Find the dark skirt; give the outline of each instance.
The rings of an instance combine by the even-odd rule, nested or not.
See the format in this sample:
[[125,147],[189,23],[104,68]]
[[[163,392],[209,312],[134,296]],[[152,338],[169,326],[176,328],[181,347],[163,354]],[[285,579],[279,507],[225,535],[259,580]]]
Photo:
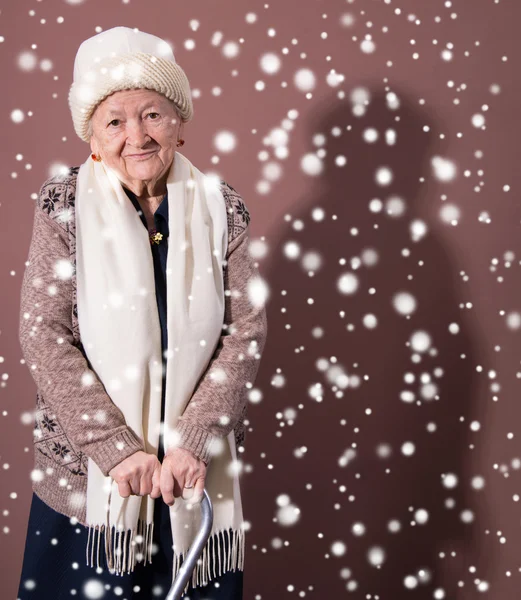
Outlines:
[[[48,506],[33,492],[21,575],[17,600],[70,600],[74,597],[81,599],[91,598],[127,600],[164,600],[171,587],[173,556],[169,509],[161,497],[155,500],[153,539],[159,550],[152,556],[152,564],[137,563],[134,572],[122,575],[111,574],[107,568],[100,570],[86,565],[86,549],[88,530],[81,524],[72,525],[68,517],[57,512]],[[184,599],[191,600],[243,600],[243,571],[236,570],[227,572],[211,580],[207,586],[189,587]]]

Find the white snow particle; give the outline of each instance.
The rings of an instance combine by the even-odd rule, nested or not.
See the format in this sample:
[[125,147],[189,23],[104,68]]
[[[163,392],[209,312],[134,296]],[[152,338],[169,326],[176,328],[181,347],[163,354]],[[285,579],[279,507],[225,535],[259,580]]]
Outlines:
[[20,123],[24,121],[25,117],[25,116],[24,112],[20,109],[16,109],[11,112],[11,120],[15,123]]
[[413,455],[415,451],[415,447],[414,443],[410,442],[406,442],[402,445],[401,449],[402,453],[406,456],[411,456]]
[[369,563],[374,566],[379,566],[383,564],[386,558],[385,551],[383,548],[376,546],[369,548],[367,556]]
[[302,92],[309,92],[315,88],[316,82],[316,78],[314,74],[311,70],[306,68],[302,68],[297,71],[294,77],[293,81],[296,87]]
[[281,64],[281,59],[277,54],[273,53],[267,53],[262,55],[260,59],[260,66],[261,70],[267,74],[272,74],[276,73],[280,70]]
[[321,174],[324,168],[323,162],[316,154],[312,153],[308,153],[302,157],[300,164],[301,169],[306,175],[311,176],[317,176]]
[[342,556],[346,553],[347,548],[345,543],[341,541],[335,541],[331,546],[331,551],[333,555],[338,556]]
[[214,138],[214,145],[219,152],[228,153],[236,149],[237,141],[236,136],[232,132],[228,131],[221,131],[216,134]]
[[433,172],[434,177],[440,181],[444,182],[448,181],[452,181],[456,176],[457,171],[456,164],[452,161],[448,159],[443,158],[439,156],[434,156],[431,160],[431,164]]
[[[83,589],[83,595],[90,600],[96,600],[104,597],[105,592],[103,583],[99,580],[95,579],[90,579],[84,584]],[[68,0],[69,2],[72,0]]]
[[383,166],[378,168],[375,174],[375,180],[378,185],[383,186],[388,186],[393,180],[393,175],[392,170],[388,167]]
[[409,315],[413,313],[416,309],[417,305],[417,301],[413,295],[407,292],[399,292],[393,297],[392,302],[395,309],[399,314],[405,315]]
[[449,489],[455,488],[458,482],[458,479],[456,475],[452,473],[448,473],[450,474],[445,474],[445,475],[442,480],[442,482],[443,486]]
[[343,294],[351,295],[355,293],[358,289],[359,285],[359,281],[357,276],[354,273],[348,272],[343,274],[338,278],[337,283],[337,289]]
[[418,586],[418,582],[417,578],[411,575],[408,575],[404,580],[404,586],[408,589],[413,589],[417,587]]

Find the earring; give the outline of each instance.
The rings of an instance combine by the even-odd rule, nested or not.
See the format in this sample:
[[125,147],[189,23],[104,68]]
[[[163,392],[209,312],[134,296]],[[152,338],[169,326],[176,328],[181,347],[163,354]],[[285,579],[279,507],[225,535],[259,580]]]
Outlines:
[[177,142],[177,147],[179,147],[183,145],[184,145],[185,141],[184,139],[179,139]]
[[95,154],[96,153],[92,153],[91,156],[92,159],[97,162],[101,162],[101,160],[102,160],[100,156]]

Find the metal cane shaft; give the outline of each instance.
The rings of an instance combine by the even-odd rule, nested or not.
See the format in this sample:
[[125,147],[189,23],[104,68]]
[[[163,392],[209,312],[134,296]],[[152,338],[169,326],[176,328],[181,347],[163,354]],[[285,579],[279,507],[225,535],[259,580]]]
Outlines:
[[166,600],[180,600],[184,589],[194,570],[198,560],[202,553],[211,531],[213,523],[213,507],[209,496],[206,490],[203,490],[203,498],[201,502],[201,509],[202,517],[200,530],[197,534],[193,543],[183,562],[166,598]]

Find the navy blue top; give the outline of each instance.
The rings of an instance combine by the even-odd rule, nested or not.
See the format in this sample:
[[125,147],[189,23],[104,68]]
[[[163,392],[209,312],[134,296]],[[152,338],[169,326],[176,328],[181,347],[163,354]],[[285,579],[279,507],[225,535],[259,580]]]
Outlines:
[[[168,346],[167,323],[167,301],[166,272],[168,249],[169,226],[168,221],[169,217],[168,204],[168,191],[154,214],[155,229],[163,235],[162,240],[158,243],[151,244],[151,249],[154,268],[155,288],[161,331],[163,375],[161,414],[161,420],[164,420],[165,395],[166,381],[166,360],[165,353]],[[137,210],[143,224],[148,232],[148,225],[144,214],[134,193],[123,186],[123,188]],[[160,461],[162,453],[162,445],[160,442]]]
[[[153,259],[156,294],[161,327],[162,343],[162,348],[163,354],[166,350],[168,345],[166,321],[167,307],[166,282],[166,270],[168,250],[168,242],[169,230],[168,191],[154,214],[155,229],[164,236],[159,244],[155,243],[151,244],[152,255]],[[138,213],[144,226],[148,230],[148,225],[144,214],[134,193],[123,186],[123,188],[132,202]]]

